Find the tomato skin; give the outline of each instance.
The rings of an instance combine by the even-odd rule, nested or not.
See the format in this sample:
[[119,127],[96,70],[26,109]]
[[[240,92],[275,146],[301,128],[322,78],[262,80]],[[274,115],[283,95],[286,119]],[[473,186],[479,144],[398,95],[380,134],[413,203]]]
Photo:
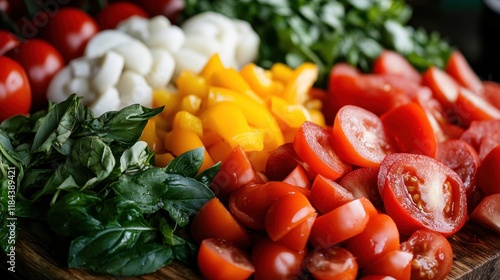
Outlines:
[[456,120],[453,121],[463,127],[468,127],[473,121],[490,120],[496,120],[500,119],[500,110],[491,104],[481,95],[476,94],[469,90],[465,88],[461,87],[459,90],[459,94],[457,99],[452,109],[456,116]]
[[0,56],[0,65],[3,65],[0,69],[0,106],[3,110],[0,110],[0,122],[12,116],[19,114],[29,114],[32,97],[28,78],[25,71],[19,63],[5,56]]
[[391,251],[399,249],[400,242],[398,229],[395,223],[391,217],[385,214],[380,213],[370,217],[365,229],[359,234],[345,241],[345,248],[351,252],[356,257],[359,267],[364,267],[374,261],[379,257]]
[[198,267],[202,275],[207,279],[247,279],[254,273],[255,269],[250,260],[248,254],[231,243],[222,239],[206,239],[201,242],[197,258]]
[[59,50],[66,62],[83,55],[85,47],[90,38],[96,34],[99,30],[98,24],[96,22],[93,18],[82,10],[75,8],[66,7],[62,8],[50,18],[46,26],[41,29],[41,37],[46,40]]
[[144,1],[134,0],[133,2],[140,6],[152,17],[159,15],[163,15],[167,17],[173,24],[177,23],[179,17],[181,13],[184,8],[184,1],[180,0],[154,0]]
[[346,105],[337,112],[334,122],[332,132],[332,141],[336,149],[336,153],[344,160],[354,165],[362,167],[378,167],[383,158],[388,154],[395,152],[393,145],[392,140],[386,132],[383,124],[379,117],[373,113],[360,107],[351,105]]
[[369,219],[369,215],[365,208],[363,203],[360,199],[356,199],[340,206],[329,212],[322,215],[317,218],[311,230],[310,241],[313,246],[324,248],[340,243],[360,233],[364,230]]
[[411,263],[413,258],[413,254],[399,249],[397,250],[391,251],[378,258],[362,270],[362,275],[384,275],[392,277],[399,280],[409,280],[411,275]]
[[311,229],[318,214],[316,213],[311,214],[308,218],[297,226],[292,229],[276,242],[283,245],[297,252],[304,251],[308,242],[311,230]]
[[470,220],[492,230],[497,231],[495,232],[500,233],[500,193],[497,193],[484,197],[477,207],[473,211],[470,216]]
[[20,44],[20,42],[15,35],[9,32],[4,30],[0,30],[0,56],[4,56],[7,52],[16,47]]
[[440,69],[435,66],[430,66],[422,75],[422,84],[426,86],[432,90],[434,96],[442,105],[445,109],[450,107],[457,101],[458,95],[459,86],[455,80],[443,70]]
[[411,269],[411,279],[420,280],[440,280],[445,279],[451,269],[453,258],[453,253],[451,245],[445,237],[438,233],[426,229],[422,229],[414,232],[407,241],[401,243],[401,250],[409,252],[413,254],[413,257]]
[[460,139],[470,144],[477,151],[479,151],[481,142],[484,137],[491,132],[500,130],[500,120],[485,120],[481,121],[473,121],[470,125],[462,134],[459,139]]
[[500,109],[500,84],[496,82],[492,81],[483,81],[483,95],[486,100],[495,107]]
[[373,63],[373,73],[378,74],[391,74],[409,79],[418,83],[422,82],[421,81],[421,76],[419,72],[410,64],[408,60],[399,53],[391,50],[383,50],[381,53]]
[[339,206],[344,204],[355,199],[352,193],[347,190],[342,186],[336,182],[319,174],[313,182],[310,193],[309,198],[311,202],[317,210],[321,213],[327,213],[331,211]]
[[[378,189],[378,177],[379,169],[366,167],[356,169],[348,173],[340,180],[339,184],[352,193],[355,199],[356,198],[364,197],[368,198],[375,207],[380,210],[383,210],[383,202]],[[312,191],[311,194],[312,197]]]
[[150,17],[142,8],[137,5],[133,3],[122,1],[117,1],[119,2],[110,3],[106,6],[96,15],[96,19],[101,30],[108,29],[113,29],[117,27],[120,22],[129,18],[129,17],[136,16],[146,18]]
[[7,55],[21,64],[25,70],[27,74],[32,94],[32,103],[31,110],[32,112],[44,109],[48,106],[47,93],[47,89],[52,79],[58,71],[64,67],[64,61],[58,50],[49,43],[41,39],[35,38],[22,43],[14,49],[10,50]]
[[481,140],[479,146],[479,156],[480,160],[484,159],[488,153],[492,151],[496,146],[500,145],[500,131],[492,131],[484,136]]
[[331,134],[327,133],[321,126],[309,121],[305,121],[294,136],[293,145],[294,149],[298,156],[310,166],[315,172],[333,180],[338,178],[350,171],[352,167],[347,163],[340,159],[336,153],[332,145]]
[[500,146],[497,146],[488,153],[482,161],[478,169],[477,174],[477,184],[482,191],[486,195],[490,195],[500,193],[500,175],[498,171],[500,167]]
[[312,168],[299,157],[295,151],[292,143],[285,143],[274,150],[270,154],[266,163],[266,167],[264,173],[270,180],[275,181],[281,181],[285,179],[298,165],[302,166],[307,175],[309,180],[313,180],[317,176],[316,172],[312,170]]
[[392,136],[396,143],[399,152],[421,154],[433,157],[435,156],[437,145],[437,140],[432,126],[428,119],[424,110],[417,104],[412,102],[401,106],[392,110],[381,116],[382,122],[390,135]]
[[484,90],[483,85],[480,79],[470,66],[466,59],[460,51],[456,50],[452,52],[452,53],[444,70],[452,77],[462,86],[468,89],[477,94],[482,94]]
[[261,279],[269,280],[276,279],[289,279],[301,274],[302,263],[307,253],[306,251],[297,252],[288,248],[285,246],[271,240],[267,237],[264,237],[256,242],[255,246],[253,248],[251,256],[251,260],[255,268],[254,279],[258,280]]
[[378,182],[386,185],[378,187],[382,192],[386,213],[392,217],[398,226],[401,234],[409,235],[418,229],[427,228],[448,236],[458,231],[465,223],[468,218],[467,211],[467,199],[463,183],[457,173],[444,164],[432,158],[423,155],[411,154],[394,154],[389,156],[381,163],[381,170],[386,169],[387,178]]
[[249,235],[244,228],[231,214],[219,200],[215,197],[205,204],[194,217],[191,222],[191,234],[194,240],[200,243],[205,239],[212,238],[217,238],[229,241],[240,247],[247,247],[251,246],[252,242]]
[[398,280],[394,278],[394,277],[382,275],[369,275],[359,278],[359,280]]
[[356,258],[347,250],[341,247],[331,246],[333,247],[322,248],[309,252],[304,261],[307,269],[315,279],[322,280],[355,280],[358,273],[358,266]]
[[310,189],[311,185],[308,175],[304,168],[300,165],[297,165],[293,170],[293,171],[288,174],[282,181],[286,183],[288,183],[292,185],[302,187],[308,189]]

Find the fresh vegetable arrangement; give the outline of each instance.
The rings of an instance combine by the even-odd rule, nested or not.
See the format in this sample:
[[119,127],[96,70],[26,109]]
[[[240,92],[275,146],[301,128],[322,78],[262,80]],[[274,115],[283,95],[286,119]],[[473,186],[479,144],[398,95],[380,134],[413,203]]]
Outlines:
[[[0,71],[0,210],[2,248],[8,253],[19,232],[8,225],[14,216],[22,227],[37,222],[50,230],[50,236],[67,242],[64,254],[68,267],[121,276],[135,276],[154,272],[172,262],[181,262],[207,279],[445,279],[453,264],[453,249],[448,241],[469,222],[500,234],[500,179],[496,171],[500,161],[500,84],[479,79],[460,52],[451,48],[440,36],[404,26],[411,13],[404,1],[237,1],[135,1],[78,1],[53,12],[41,3],[27,0],[24,6],[31,17],[19,19],[15,5],[9,2],[1,17],[13,33],[0,29],[0,65],[8,67]],[[41,27],[36,20],[46,15],[48,23]],[[30,24],[36,27],[33,36],[26,36]]]

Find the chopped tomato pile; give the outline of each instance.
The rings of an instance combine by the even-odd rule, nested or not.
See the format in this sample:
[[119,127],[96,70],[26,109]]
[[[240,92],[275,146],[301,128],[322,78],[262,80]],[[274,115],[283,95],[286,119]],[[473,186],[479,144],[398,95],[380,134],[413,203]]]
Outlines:
[[198,256],[199,270],[204,277],[214,279],[221,275],[231,279],[283,279],[293,277],[309,277],[319,279],[444,279],[452,267],[453,251],[447,238],[458,232],[469,220],[499,232],[500,178],[497,171],[500,164],[500,108],[493,97],[500,94],[500,87],[492,82],[481,82],[459,52],[453,53],[445,70],[432,67],[420,74],[401,56],[386,50],[376,61],[373,73],[362,73],[348,64],[338,64],[331,70],[329,88],[322,94],[323,110],[327,126],[305,120],[292,137],[271,152],[262,171],[255,168],[248,153],[239,145],[223,158],[221,169],[210,186],[217,196],[201,208],[191,225],[191,233],[202,249]]

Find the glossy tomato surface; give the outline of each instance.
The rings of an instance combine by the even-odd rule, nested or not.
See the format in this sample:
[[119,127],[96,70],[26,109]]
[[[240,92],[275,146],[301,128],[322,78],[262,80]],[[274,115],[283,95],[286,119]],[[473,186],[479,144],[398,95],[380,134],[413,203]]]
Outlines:
[[117,1],[119,2],[110,3],[101,10],[99,12],[96,16],[97,22],[101,30],[108,29],[113,29],[117,27],[120,22],[129,18],[133,16],[148,18],[148,14],[139,6],[133,3],[124,1]]
[[411,279],[420,280],[438,280],[445,279],[451,269],[453,258],[453,253],[451,245],[445,237],[438,233],[426,229],[422,229],[414,232],[409,238],[409,239],[401,244],[401,250],[412,253],[413,257],[411,269]]
[[384,50],[377,58],[374,62],[373,69],[373,73],[378,74],[392,74],[397,76],[406,78],[419,83],[421,82],[421,77],[419,72],[410,64],[408,60],[399,53],[389,50]]
[[348,173],[340,180],[339,184],[352,193],[355,198],[365,197],[369,199],[374,206],[378,209],[383,210],[383,202],[378,189],[378,178],[379,168],[367,168],[359,168],[352,171]]
[[202,242],[198,252],[197,260],[199,269],[202,275],[207,279],[247,279],[254,273],[255,269],[251,262],[248,254],[231,243],[222,239],[205,239]]
[[380,275],[389,276],[399,280],[410,280],[411,274],[411,269],[413,254],[409,252],[398,249],[398,250],[391,251],[385,254],[367,266],[363,269],[361,274],[364,276],[371,275]]
[[498,171],[500,170],[500,146],[497,146],[488,153],[482,161],[478,169],[477,174],[477,183],[479,187],[485,195],[490,195],[500,193],[500,175]]
[[394,219],[401,233],[408,235],[421,228],[431,229],[446,236],[450,236],[459,230],[465,223],[467,219],[467,203],[464,185],[457,173],[444,164],[432,158],[423,155],[398,153],[389,156],[381,163],[381,170],[385,170],[387,177],[383,180],[378,181],[385,186],[378,186],[381,191],[386,212]]
[[483,198],[483,199],[470,215],[471,220],[485,227],[493,230],[500,234],[500,193],[490,195]]
[[25,70],[30,84],[32,95],[32,104],[31,111],[34,112],[42,109],[46,109],[48,103],[47,98],[47,89],[52,79],[58,71],[64,67],[64,59],[56,48],[46,41],[44,40],[35,38],[22,43],[15,48],[9,51],[7,55],[20,63]]
[[25,71],[19,63],[5,56],[0,56],[0,80],[0,109],[0,122],[12,116],[19,114],[25,114],[29,113],[32,99],[29,81]]
[[311,229],[318,214],[315,213],[309,216],[308,216],[306,220],[302,222],[297,226],[292,229],[281,238],[282,239],[277,240],[277,243],[281,244],[297,252],[303,251],[306,247],[309,240]]
[[332,247],[317,249],[309,252],[304,261],[307,269],[315,279],[322,280],[352,280],[356,279],[358,272],[358,266],[356,258],[347,250],[341,247],[332,246]]
[[312,184],[309,199],[316,209],[321,213],[325,213],[329,212],[337,207],[355,199],[352,193],[336,182],[321,175],[318,175]]
[[20,44],[20,42],[16,36],[9,32],[5,30],[0,30],[0,56],[4,55],[5,54],[12,49],[16,47]]
[[282,145],[277,148],[269,154],[266,164],[266,167],[264,172],[267,177],[270,180],[280,181],[287,177],[298,165],[302,166],[307,175],[310,180],[314,179],[317,173],[306,163],[298,156],[294,149],[293,144],[289,142]]

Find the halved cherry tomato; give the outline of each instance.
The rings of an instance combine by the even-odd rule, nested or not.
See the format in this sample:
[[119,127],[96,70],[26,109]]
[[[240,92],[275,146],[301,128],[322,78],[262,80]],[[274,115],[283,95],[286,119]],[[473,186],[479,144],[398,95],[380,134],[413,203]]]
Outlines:
[[447,120],[443,109],[441,105],[432,95],[431,90],[427,87],[421,87],[415,94],[412,99],[412,101],[418,104],[424,111],[433,129],[436,136],[436,140],[439,142],[443,141],[449,138],[449,135],[443,131],[442,125],[448,125]]
[[296,186],[302,187],[308,189],[310,189],[310,184],[311,186],[310,180],[307,173],[303,167],[301,166],[303,165],[297,165],[282,181],[289,184]]
[[18,46],[20,42],[16,36],[9,32],[5,30],[0,30],[0,56],[1,56],[5,54],[12,49],[13,49]]
[[29,113],[32,100],[30,87],[28,78],[25,71],[19,63],[5,56],[0,56],[0,65],[2,66],[0,69],[0,109],[0,122],[12,116],[19,114],[25,114]]
[[474,210],[471,214],[470,217],[471,220],[485,227],[493,230],[500,234],[500,193],[484,197],[477,207]]
[[82,10],[75,8],[65,7],[62,8],[50,18],[46,26],[41,29],[41,36],[59,50],[66,62],[72,59],[82,56],[86,45],[90,38],[100,30],[95,20],[89,15]]
[[489,152],[497,146],[500,145],[500,130],[496,130],[498,131],[492,131],[492,132],[485,135],[482,139],[479,146],[479,158],[480,160],[484,159]]
[[279,243],[273,241],[267,237],[264,237],[257,241],[252,251],[251,260],[255,268],[254,279],[258,280],[261,279],[269,280],[278,279],[288,279],[296,277],[301,273],[302,263],[307,253],[306,251],[297,252]]
[[467,129],[463,133],[460,137],[460,139],[465,141],[474,147],[478,151],[479,151],[481,140],[488,134],[494,131],[500,130],[500,120],[485,120],[483,121],[473,121]]
[[409,153],[421,154],[433,157],[435,156],[437,145],[437,140],[432,126],[425,112],[418,104],[412,102],[394,109],[381,116],[381,119],[389,134],[393,137],[400,152]]
[[199,249],[197,259],[198,267],[202,275],[207,279],[247,279],[256,271],[250,260],[248,254],[231,243],[222,239],[217,239],[216,238],[203,240]]
[[346,249],[350,251],[356,258],[359,266],[361,268],[366,266],[388,252],[399,249],[400,242],[398,229],[392,218],[385,214],[381,213],[370,217],[370,218],[364,230],[359,234],[346,240],[344,244]]
[[500,109],[500,84],[496,82],[492,81],[484,81],[483,84],[483,95],[486,100],[495,107]]
[[434,97],[441,103],[444,108],[448,108],[452,106],[458,98],[458,94],[459,86],[455,80],[449,75],[444,71],[435,66],[430,66],[422,75],[422,84],[428,87],[432,90]]
[[355,199],[352,193],[336,182],[321,175],[318,175],[312,184],[310,193],[309,198],[311,202],[317,210],[321,213],[327,213],[340,206],[346,203]]
[[298,156],[308,164],[315,172],[333,180],[337,179],[351,170],[351,166],[339,158],[332,145],[331,134],[327,133],[322,127],[312,122],[306,121],[302,125],[297,132],[293,141],[293,147]]
[[455,49],[450,56],[446,65],[445,71],[452,77],[462,86],[468,89],[477,94],[482,94],[484,90],[482,83],[480,79],[474,71],[461,52]]
[[497,146],[488,153],[482,161],[477,171],[477,184],[482,191],[486,195],[490,195],[500,193],[500,175],[498,171],[500,170],[500,146]]
[[468,127],[471,122],[485,120],[500,119],[500,110],[491,104],[482,96],[476,94],[465,88],[461,87],[458,92],[460,92],[456,101],[453,107],[453,111],[456,115],[457,119],[456,123],[464,127]]
[[421,82],[421,76],[419,72],[410,64],[408,60],[399,53],[391,50],[383,50],[379,56],[375,60],[373,66],[373,73],[378,74],[391,74],[403,77],[419,83]]
[[329,212],[322,215],[317,218],[311,230],[310,241],[314,247],[328,247],[344,241],[360,233],[364,230],[369,219],[369,215],[363,203],[360,199],[356,199],[340,206]]
[[359,278],[359,280],[398,280],[395,278],[390,276],[380,275],[369,275]]
[[298,252],[302,251],[306,248],[310,235],[311,229],[317,216],[317,213],[313,213],[315,214],[310,215],[307,219],[291,230],[280,239],[276,242]]
[[350,105],[346,105],[339,110],[335,117],[332,133],[332,141],[336,149],[336,153],[344,160],[354,165],[364,167],[378,167],[383,158],[387,155],[396,151],[393,145],[392,140],[385,130],[381,120],[378,116],[367,110],[357,106]]
[[411,279],[420,280],[440,280],[445,279],[451,269],[453,258],[453,253],[451,245],[446,238],[442,235],[433,231],[425,229],[421,229],[414,232],[409,238],[409,239],[401,244],[401,250],[409,252],[413,254],[413,258],[411,268]]
[[315,279],[322,280],[352,280],[356,279],[358,272],[358,266],[356,258],[347,250],[341,247],[332,246],[330,247],[317,249],[308,253],[304,261],[307,269]]
[[108,29],[113,29],[117,27],[120,22],[127,19],[132,16],[136,16],[146,18],[150,17],[143,9],[137,5],[133,3],[122,1],[117,1],[119,2],[110,3],[102,9],[99,12],[96,16],[96,19],[101,29],[101,30]]
[[229,241],[240,247],[249,247],[252,242],[249,235],[241,224],[234,218],[226,207],[215,197],[214,197],[202,207],[192,220],[190,230],[191,228],[191,234],[194,240],[200,243],[202,240],[210,238],[217,238]]
[[[379,169],[365,167],[367,168],[359,168],[352,171],[348,173],[340,180],[339,184],[349,191],[353,194],[354,198],[367,197],[377,209],[382,210],[383,208],[383,202],[378,189],[378,177]],[[310,196],[312,197],[312,191]]]
[[413,254],[402,250],[397,250],[391,251],[378,258],[367,266],[362,270],[362,275],[384,275],[392,277],[399,280],[409,280],[411,275],[411,269]]
[[32,95],[32,101],[31,112],[37,111],[42,109],[46,109],[48,103],[47,96],[47,89],[50,82],[57,72],[65,66],[63,58],[57,49],[49,43],[41,39],[34,38],[26,41],[20,44],[15,48],[8,52],[7,55],[21,64],[25,70],[30,84]]
[[303,222],[310,216],[316,213],[316,211],[312,206],[306,196],[301,193],[295,193],[297,194],[288,195],[281,197],[270,206],[266,213],[264,224],[267,232],[272,241],[276,241],[280,239],[289,232]]
[[295,151],[292,143],[285,143],[270,153],[266,163],[265,174],[270,180],[275,181],[282,181],[295,169],[297,165],[301,165],[307,173],[309,179],[312,180],[317,176],[316,172],[306,163],[299,157]]
[[381,170],[386,168],[387,178],[378,182],[386,184],[381,187],[386,213],[394,219],[401,233],[409,235],[418,229],[427,228],[448,236],[458,231],[465,223],[467,219],[467,203],[464,185],[457,173],[444,164],[432,158],[422,155],[400,153],[390,155],[381,163]]
[[245,151],[238,145],[222,163],[219,171],[211,182],[210,188],[221,201],[226,202],[232,192],[245,185],[253,183],[261,183],[262,181],[252,165]]
[[266,213],[273,203],[277,201],[281,197],[288,195],[299,193],[305,194],[307,196],[310,191],[304,188],[293,186],[289,184],[277,181],[270,181],[263,184],[256,184],[246,185],[240,188],[231,195],[229,199],[229,207],[230,211],[236,218],[240,222],[251,229],[258,230],[265,230],[264,222]]

